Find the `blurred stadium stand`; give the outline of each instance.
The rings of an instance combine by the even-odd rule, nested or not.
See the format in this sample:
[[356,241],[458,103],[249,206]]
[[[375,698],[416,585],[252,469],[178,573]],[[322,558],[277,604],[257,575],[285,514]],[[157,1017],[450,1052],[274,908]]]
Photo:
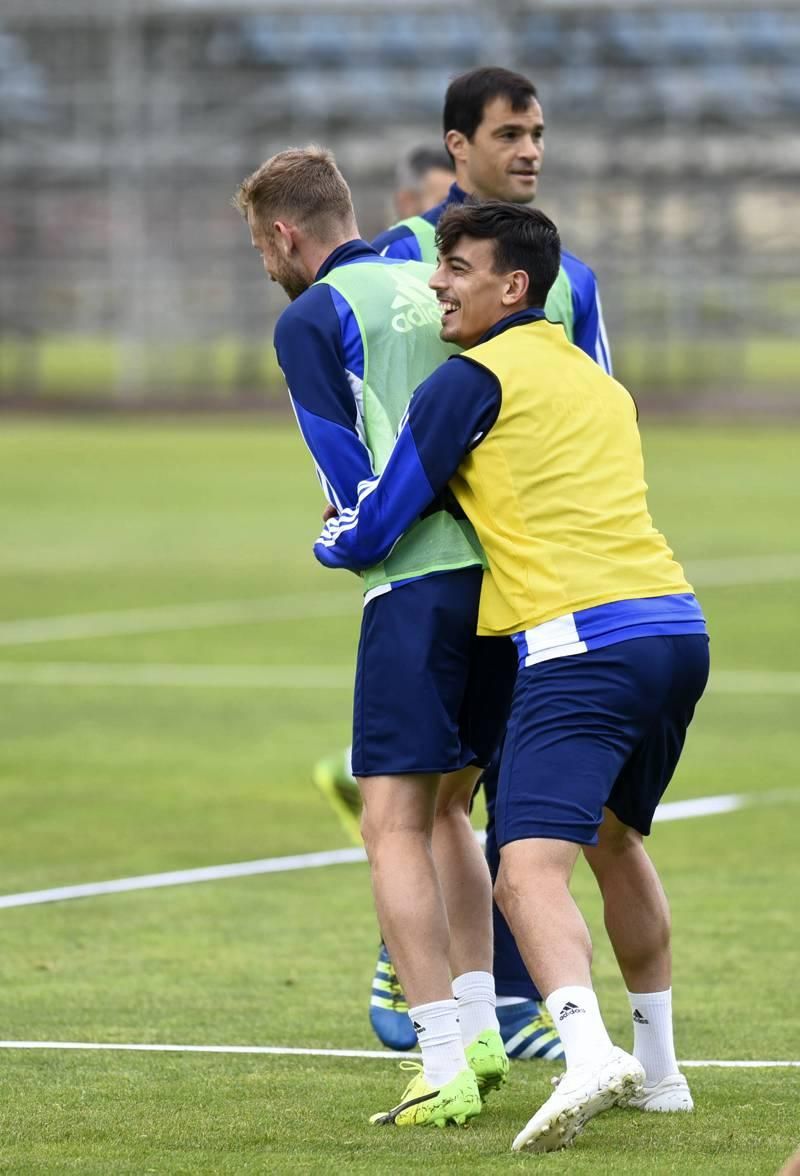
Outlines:
[[800,224],[796,201],[800,176],[800,8],[789,0],[597,3],[464,3],[451,10],[414,0],[400,8],[388,1],[310,0],[308,5],[195,0],[3,0],[0,21],[0,400],[51,403],[54,396],[120,403],[204,398],[223,403],[281,398],[269,347],[271,322],[284,304],[281,292],[266,283],[229,199],[239,179],[270,153],[314,140],[332,146],[353,188],[362,230],[368,237],[383,227],[397,153],[439,130],[442,99],[449,77],[478,64],[502,63],[531,75],[543,96],[549,143],[540,205],[558,220],[565,243],[598,271],[618,372],[637,390],[681,407],[800,409],[800,350],[795,326],[800,308]]

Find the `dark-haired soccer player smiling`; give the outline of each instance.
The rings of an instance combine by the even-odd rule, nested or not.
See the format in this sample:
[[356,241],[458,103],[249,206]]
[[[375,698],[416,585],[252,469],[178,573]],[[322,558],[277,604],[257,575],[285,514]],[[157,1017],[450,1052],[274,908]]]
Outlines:
[[[594,1114],[630,1102],[645,1109],[654,1097],[668,1110],[691,1110],[689,1087],[677,1068],[672,1037],[670,923],[666,897],[642,842],[681,754],[685,735],[708,676],[708,642],[703,614],[679,565],[648,513],[636,408],[628,392],[567,340],[562,327],[547,321],[542,306],[560,265],[557,228],[541,213],[517,204],[491,202],[448,209],[436,229],[440,263],[430,281],[442,309],[442,337],[469,349],[445,362],[416,390],[392,454],[380,476],[361,482],[358,504],[327,523],[314,551],[329,567],[361,568],[379,561],[447,483],[475,528],[488,560],[480,601],[478,634],[513,637],[520,663],[501,768],[496,817],[501,863],[495,894],[561,1035],[568,1067],[556,1090],[516,1137],[512,1147],[548,1151],[566,1145]],[[604,899],[606,926],[636,1014],[635,1057],[612,1045],[590,982],[591,944],[585,923],[569,892],[570,875],[582,847]]]
[[[386,257],[417,260],[436,265],[435,232],[444,211],[472,200],[501,200],[528,206],[537,198],[545,151],[545,118],[535,84],[525,75],[497,66],[483,66],[453,77],[445,96],[442,120],[443,139],[455,171],[455,180],[443,201],[381,233],[372,244]],[[529,977],[509,928],[495,905],[493,966],[501,1032],[510,1056],[529,1059],[555,1060],[563,1058],[559,1037],[541,997]],[[549,320],[563,324],[567,337],[610,373],[611,361],[596,277],[587,264],[562,246],[560,265],[543,307]],[[391,962],[382,949],[373,983],[369,1017],[380,1040],[394,1048],[408,1048],[409,1023],[398,1002]],[[495,838],[494,815],[497,786],[497,758],[482,777],[487,809],[486,855],[494,877],[499,867],[499,854]],[[334,766],[332,787],[346,797],[346,778]],[[329,760],[318,766],[330,777]]]
[[[483,66],[453,77],[446,91],[442,122],[444,143],[455,172],[455,181],[439,203],[401,221],[378,236],[372,244],[385,258],[420,261],[434,267],[436,260],[435,232],[444,211],[470,200],[505,200],[527,206],[536,199],[545,148],[544,116],[535,85],[526,76],[498,66]],[[509,1056],[529,1059],[558,1060],[564,1057],[556,1028],[527,972],[509,928],[495,904],[493,908],[494,951],[493,962],[500,1030]],[[563,323],[567,337],[610,373],[611,361],[595,275],[584,262],[562,247],[560,265],[543,307],[550,321]],[[412,1049],[415,1037],[405,998],[387,949],[382,943],[371,988],[369,1018],[379,1040],[394,1049]],[[360,802],[356,783],[350,773],[347,754],[319,760],[313,777],[350,831]],[[497,756],[482,777],[487,809],[486,854],[493,876],[499,867],[499,854],[495,838],[494,813],[497,784]],[[461,1003],[469,999],[468,991],[460,996]]]

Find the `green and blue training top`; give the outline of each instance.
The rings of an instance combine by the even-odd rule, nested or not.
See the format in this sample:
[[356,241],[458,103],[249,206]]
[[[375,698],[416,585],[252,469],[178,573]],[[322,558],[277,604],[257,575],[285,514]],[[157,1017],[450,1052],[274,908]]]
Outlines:
[[[546,300],[545,309],[548,320],[563,323],[568,338],[610,374],[612,370],[610,353],[595,274],[583,261],[562,248],[560,272]],[[382,233],[373,242],[375,249],[383,256],[398,259],[423,261],[434,265],[436,261],[435,232],[440,217],[449,206],[465,202],[470,197],[454,182],[445,201],[420,215],[403,221]]]

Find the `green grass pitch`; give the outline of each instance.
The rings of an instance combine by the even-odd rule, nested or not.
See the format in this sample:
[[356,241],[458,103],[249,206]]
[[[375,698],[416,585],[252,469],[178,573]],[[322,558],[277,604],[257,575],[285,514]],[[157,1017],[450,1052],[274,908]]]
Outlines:
[[[322,505],[310,461],[290,422],[260,418],[235,424],[216,421],[53,425],[6,420],[0,438],[0,782],[3,816],[0,894],[155,872],[341,847],[346,840],[308,775],[314,760],[348,742],[349,692],[360,606],[355,578],[318,569],[310,555]],[[798,726],[800,511],[797,471],[799,430],[649,425],[643,425],[653,515],[687,566],[710,620],[714,669],[729,676],[704,699],[669,799],[745,793],[757,803],[739,812],[659,825],[651,844],[674,907],[677,1044],[682,1059],[800,1059],[797,987],[797,911],[800,877],[794,797],[800,742]],[[510,1084],[468,1131],[414,1131],[369,1128],[368,1115],[395,1103],[404,1082],[393,1061],[323,1057],[36,1051],[0,1050],[0,1171],[22,1173],[492,1173],[537,1168],[568,1174],[773,1173],[800,1142],[800,1069],[697,1069],[688,1071],[698,1108],[694,1116],[645,1116],[617,1110],[593,1122],[570,1151],[547,1157],[511,1155],[510,1141],[548,1091],[554,1065],[515,1062]],[[377,942],[366,867],[358,864],[1,910],[0,1037],[6,1040],[265,1045],[373,1049],[365,1010]],[[114,630],[123,611],[272,599],[273,618],[214,625]],[[627,1007],[586,870],[578,869],[574,887],[594,930],[596,986],[612,1033],[628,1044]],[[205,685],[102,684],[102,670],[174,667],[204,667]],[[304,669],[308,685],[213,685],[225,667]],[[83,639],[19,627],[24,620],[112,613],[103,632]],[[101,683],[75,684],[80,667],[100,675]],[[756,690],[739,671],[768,672]],[[51,683],[35,680],[47,665]]]

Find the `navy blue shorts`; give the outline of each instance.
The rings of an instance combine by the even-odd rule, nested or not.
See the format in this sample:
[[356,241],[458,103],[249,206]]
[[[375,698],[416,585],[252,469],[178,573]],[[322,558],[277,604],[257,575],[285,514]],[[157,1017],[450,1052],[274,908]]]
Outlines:
[[519,669],[501,765],[495,816],[498,845],[529,838],[552,838],[589,845],[595,844],[605,805],[623,822],[646,836],[650,831],[653,814],[676,768],[694,710],[706,684],[709,667],[708,640],[705,635],[679,635],[632,639],[578,655],[563,657]]
[[506,726],[516,670],[517,651],[509,638],[477,638],[476,631],[482,575],[481,568],[468,568],[415,581],[376,597],[365,606],[358,651],[354,703],[352,770],[355,776],[391,775],[456,771],[472,763],[483,767],[489,762]]

